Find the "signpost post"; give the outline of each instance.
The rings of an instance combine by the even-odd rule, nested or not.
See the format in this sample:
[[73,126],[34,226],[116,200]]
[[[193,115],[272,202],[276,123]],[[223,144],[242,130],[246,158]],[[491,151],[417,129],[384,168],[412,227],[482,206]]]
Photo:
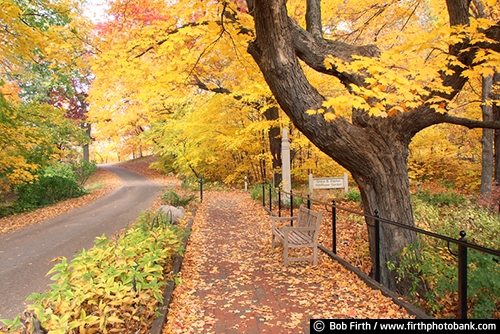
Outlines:
[[288,138],[288,129],[283,127],[282,136],[281,148],[282,160],[282,187],[285,192],[290,193],[291,189],[291,177],[290,154],[290,144]]

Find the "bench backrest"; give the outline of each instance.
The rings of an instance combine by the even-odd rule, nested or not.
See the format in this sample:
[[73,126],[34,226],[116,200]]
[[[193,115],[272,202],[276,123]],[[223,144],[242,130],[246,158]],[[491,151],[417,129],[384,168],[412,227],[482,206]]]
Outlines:
[[316,226],[318,230],[319,229],[323,213],[310,210],[305,205],[301,205],[299,209],[299,213],[298,213],[296,226],[299,227],[305,227]]

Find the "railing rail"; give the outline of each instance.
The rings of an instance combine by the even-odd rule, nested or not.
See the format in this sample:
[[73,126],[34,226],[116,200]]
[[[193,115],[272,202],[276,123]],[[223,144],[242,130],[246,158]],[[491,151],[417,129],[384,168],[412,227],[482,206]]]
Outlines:
[[[306,197],[294,195],[292,191],[286,192],[278,188],[273,188],[277,195],[278,216],[281,216],[283,194],[288,197],[286,201],[290,206],[290,216],[294,215],[294,197],[307,201],[307,207],[310,208],[312,202],[317,204],[331,207],[332,217],[332,253],[336,255],[337,251],[336,229],[337,231],[337,210],[343,211],[367,218],[372,219],[375,223],[375,263],[373,264],[374,279],[380,283],[380,270],[381,266],[380,259],[380,223],[390,224],[397,227],[409,230],[435,238],[443,240],[449,244],[452,243],[458,245],[458,253],[453,255],[458,256],[458,319],[467,319],[467,270],[468,264],[467,259],[468,247],[478,251],[500,257],[500,251],[484,247],[467,242],[465,230],[460,232],[460,238],[456,239],[436,233],[411,226],[406,225],[380,217],[376,209],[374,215],[370,215],[344,207],[337,205],[334,199],[329,203],[311,199],[309,195]],[[269,186],[268,206],[270,214],[274,215],[273,210],[272,185],[267,183],[262,183],[262,204],[265,209],[267,205],[265,191],[266,185]]]

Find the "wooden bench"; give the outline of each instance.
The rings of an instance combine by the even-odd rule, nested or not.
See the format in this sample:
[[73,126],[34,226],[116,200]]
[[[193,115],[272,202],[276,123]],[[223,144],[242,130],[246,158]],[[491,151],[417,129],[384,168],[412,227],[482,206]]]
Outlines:
[[[276,244],[283,244],[284,250],[283,249],[284,263],[287,268],[289,261],[310,261],[316,266],[318,258],[318,237],[323,213],[310,210],[304,205],[300,205],[298,216],[290,217],[270,217],[272,224],[272,247],[275,248]],[[289,257],[289,248],[312,248],[312,253],[311,257]]]

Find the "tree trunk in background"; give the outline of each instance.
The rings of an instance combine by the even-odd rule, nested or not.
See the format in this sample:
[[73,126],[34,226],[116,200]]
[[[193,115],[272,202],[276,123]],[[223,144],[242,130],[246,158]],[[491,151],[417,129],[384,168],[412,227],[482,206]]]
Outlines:
[[[482,160],[481,183],[480,192],[482,199],[491,200],[493,168],[493,141],[494,129],[483,129],[482,140],[481,138],[482,150]],[[491,101],[491,97],[493,78],[492,76],[483,77],[482,84],[482,117],[484,121],[489,121],[493,120],[493,107],[487,103]]]
[[[500,130],[496,129],[494,133],[494,181],[497,186],[500,185]],[[493,117],[495,121],[500,121],[500,106],[496,103],[492,105],[493,113]],[[500,73],[496,72],[493,78],[493,84],[496,85],[500,84]],[[492,93],[492,97],[495,101],[500,99],[500,93],[497,88]]]
[[[85,144],[83,147],[83,160],[88,163],[90,162],[90,155],[89,148],[89,144]],[[90,138],[91,138],[91,125],[89,124],[87,124],[86,131],[87,136]]]
[[[281,132],[279,126],[274,125],[270,127],[268,135],[269,139],[270,147],[270,151],[272,155],[272,164],[273,180],[274,186],[278,186],[282,182],[282,177],[281,173],[277,173],[276,170],[281,167]],[[279,111],[278,107],[272,107],[267,109],[264,113],[266,120],[271,121],[277,121],[279,118]]]

